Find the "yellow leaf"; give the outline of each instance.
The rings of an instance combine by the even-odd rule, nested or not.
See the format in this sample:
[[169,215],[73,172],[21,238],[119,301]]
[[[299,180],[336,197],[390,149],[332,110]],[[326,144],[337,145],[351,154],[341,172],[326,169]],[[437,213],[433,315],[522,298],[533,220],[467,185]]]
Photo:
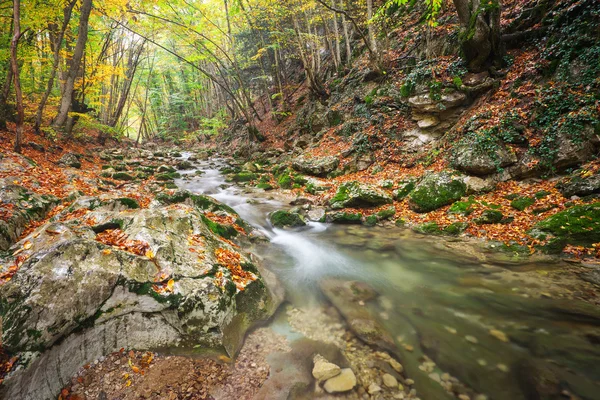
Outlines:
[[24,249],[27,250],[31,248],[32,247],[32,243],[30,241],[26,241],[23,246]]
[[132,382],[131,380],[128,380],[126,384],[126,388],[127,387],[131,386]]
[[104,249],[102,252],[102,254],[106,255],[110,255],[112,251],[109,249]]
[[134,373],[139,373],[139,368],[136,366],[132,366],[131,368]]
[[154,252],[150,249],[146,251],[145,256],[150,259],[156,258],[155,257],[155,256]]
[[175,283],[173,279],[170,279],[167,284],[167,289],[169,292],[173,292],[174,284]]

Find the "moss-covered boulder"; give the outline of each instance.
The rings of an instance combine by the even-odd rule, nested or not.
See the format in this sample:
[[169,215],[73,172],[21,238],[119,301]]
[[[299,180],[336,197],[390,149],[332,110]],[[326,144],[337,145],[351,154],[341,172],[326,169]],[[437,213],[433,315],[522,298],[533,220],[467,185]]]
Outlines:
[[590,204],[574,206],[551,216],[536,224],[534,228],[529,232],[532,237],[547,241],[548,251],[559,251],[568,244],[588,246],[600,242],[600,202]]
[[350,181],[340,185],[334,197],[329,202],[332,209],[340,209],[348,207],[369,207],[392,203],[392,197],[385,192],[372,186],[355,181]]
[[249,182],[255,180],[259,178],[259,175],[255,173],[244,171],[241,172],[232,174],[227,177],[226,181],[231,182],[240,183]]
[[176,171],[176,169],[170,166],[166,165],[160,165],[156,170],[156,172],[161,173],[171,173]]
[[394,192],[394,200],[401,201],[412,192],[415,188],[418,181],[414,178],[411,178],[400,181],[398,184],[398,188]]
[[339,163],[339,158],[332,156],[325,157],[300,157],[296,159],[292,162],[292,166],[295,170],[308,175],[317,176],[325,176],[334,171],[338,167]]
[[346,224],[361,224],[362,220],[362,213],[356,213],[342,212],[339,211],[335,212],[331,212],[327,213],[325,217],[326,221],[331,223]]
[[461,177],[453,174],[450,172],[445,171],[438,173],[428,173],[423,178],[409,195],[409,205],[411,209],[417,212],[429,212],[453,203],[458,200],[466,194],[466,185]]
[[111,175],[112,179],[123,181],[131,181],[135,179],[136,178],[132,175],[126,172],[116,172]]
[[[168,349],[189,354],[226,353],[233,356],[239,348],[245,331],[256,321],[269,317],[279,302],[267,287],[258,269],[249,255],[212,232],[201,209],[192,205],[182,204],[175,208],[154,202],[149,209],[130,209],[125,213],[113,207],[122,199],[111,201],[95,198],[80,198],[51,222],[41,227],[14,247],[28,257],[11,281],[4,285],[0,294],[0,314],[3,319],[3,346],[24,361],[5,382],[5,398],[24,399],[56,398],[62,386],[83,365],[121,348],[148,350]],[[69,212],[84,210],[85,220],[92,223],[82,224],[81,218],[69,219]]]
[[483,211],[481,215],[475,221],[478,225],[491,224],[496,224],[502,222],[504,217],[501,211],[492,209],[488,209]]
[[176,163],[176,168],[179,170],[188,170],[193,168],[193,164],[189,161],[187,160],[181,160]]
[[518,196],[512,200],[511,203],[511,207],[517,210],[522,211],[523,211],[532,205],[536,202],[536,199],[531,197],[523,196]]
[[270,220],[273,226],[280,228],[287,227],[296,227],[305,226],[306,224],[303,218],[300,214],[294,212],[290,212],[282,210],[274,211],[270,216]]

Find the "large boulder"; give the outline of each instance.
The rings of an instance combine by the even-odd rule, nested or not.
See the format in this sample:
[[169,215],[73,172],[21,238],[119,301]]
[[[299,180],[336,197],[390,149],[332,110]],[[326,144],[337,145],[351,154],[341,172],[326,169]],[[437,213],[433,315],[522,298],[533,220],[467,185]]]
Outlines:
[[423,178],[409,195],[409,205],[411,209],[417,212],[429,212],[450,204],[458,200],[466,194],[467,188],[463,178],[447,171],[437,173],[428,173]]
[[297,171],[314,176],[325,176],[335,170],[339,164],[339,160],[336,156],[316,157],[309,158],[307,157],[301,156],[292,161],[292,167]]
[[233,356],[239,347],[245,331],[255,322],[271,315],[277,303],[250,257],[219,235],[219,224],[237,218],[210,198],[196,199],[181,195],[169,198],[167,207],[155,201],[149,209],[131,209],[127,202],[84,197],[14,247],[22,250],[16,259],[6,260],[21,266],[18,272],[1,290],[0,313],[3,318],[3,344],[7,350],[20,356],[21,366],[6,378],[4,398],[37,399],[56,398],[61,386],[84,364],[121,348],[193,353],[224,352]]
[[340,209],[348,207],[369,207],[392,203],[392,199],[390,195],[385,192],[370,185],[361,183],[357,181],[344,182],[339,186],[335,196],[331,199],[329,203],[332,209]]
[[26,226],[33,221],[43,219],[53,207],[60,202],[56,197],[49,195],[39,195],[21,186],[9,183],[7,179],[0,179],[0,251],[8,250],[10,246],[16,242],[18,238],[24,231]]
[[452,159],[452,163],[455,168],[466,173],[474,175],[488,175],[498,171],[499,169],[516,163],[517,159],[516,155],[502,143],[498,142],[489,150],[484,150],[472,140],[468,139],[463,139],[454,148],[454,153]]
[[58,164],[65,166],[76,168],[81,168],[81,163],[78,156],[73,153],[66,153],[59,159]]
[[458,107],[466,103],[467,97],[464,93],[456,91],[442,94],[439,101],[432,99],[429,93],[420,94],[409,98],[408,101],[414,112],[423,113],[439,113],[448,109]]

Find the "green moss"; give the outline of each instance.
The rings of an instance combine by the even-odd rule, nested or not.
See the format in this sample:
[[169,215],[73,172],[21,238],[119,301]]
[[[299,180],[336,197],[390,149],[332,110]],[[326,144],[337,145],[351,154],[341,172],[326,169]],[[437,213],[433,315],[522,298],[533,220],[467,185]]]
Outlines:
[[443,232],[446,234],[454,236],[460,235],[462,233],[467,229],[469,224],[465,222],[455,222],[443,228]]
[[157,181],[171,181],[177,178],[180,178],[181,176],[179,173],[175,172],[166,172],[158,174],[155,177]]
[[468,216],[474,211],[473,206],[478,203],[472,196],[466,201],[458,201],[452,204],[447,213],[454,214],[459,214],[464,216]]
[[435,222],[427,222],[422,224],[415,226],[412,228],[415,232],[425,234],[434,235],[438,235],[442,233],[442,231],[439,225]]
[[269,183],[260,183],[255,186],[259,189],[262,189],[266,191],[272,190],[275,188]]
[[551,194],[550,192],[543,190],[534,194],[534,197],[539,200],[544,198]]
[[381,187],[384,189],[392,189],[394,185],[393,181],[391,180],[386,180],[382,182]]
[[334,223],[347,224],[360,224],[362,219],[362,213],[335,212],[327,213],[327,220]]
[[389,208],[379,211],[376,215],[379,221],[380,220],[386,220],[391,218],[395,215],[396,211],[394,207],[389,207]]
[[409,203],[412,209],[418,212],[427,212],[435,210],[446,205],[451,204],[460,199],[466,192],[466,184],[460,179],[454,178],[449,174],[445,173],[438,176],[425,177],[417,187],[412,192],[409,197]]
[[522,196],[520,196],[511,201],[511,207],[520,211],[523,211],[530,206],[534,204],[536,200],[534,198]]
[[369,215],[371,216],[367,216],[365,219],[364,225],[369,226],[374,226],[377,224],[378,220],[377,216],[375,215]]
[[394,193],[394,199],[398,201],[402,200],[412,192],[415,188],[416,184],[416,180],[407,180],[405,181],[401,181],[398,186],[399,186],[397,190]]
[[209,219],[205,215],[200,215],[203,221],[212,232],[226,239],[230,239],[238,235],[237,230],[232,226],[228,226],[217,223]]
[[405,226],[406,222],[403,218],[399,218],[395,221],[395,225],[398,227],[402,227]]
[[488,209],[489,210],[484,210],[481,216],[475,220],[476,223],[480,225],[487,224],[493,224],[500,223],[503,219],[503,215],[501,211]]
[[589,246],[600,241],[600,201],[592,204],[575,206],[551,216],[544,220],[538,223],[530,233],[533,236],[541,239],[550,238],[551,242],[547,244],[555,248],[569,244]]
[[140,208],[139,204],[135,199],[127,198],[123,197],[125,198],[119,198],[115,200],[120,203],[130,209],[138,209]]
[[130,181],[134,180],[134,177],[131,175],[125,172],[114,172],[116,173],[112,174],[112,178],[116,180],[126,181]]
[[281,228],[284,227],[294,227],[305,226],[306,224],[302,217],[298,213],[294,213],[282,210],[278,210],[270,215],[270,220],[273,226]]
[[289,189],[292,187],[293,183],[291,175],[287,173],[283,173],[285,174],[280,175],[278,179],[277,180],[278,185],[282,188],[285,189]]
[[250,172],[241,172],[230,175],[227,179],[227,181],[232,182],[240,183],[245,182],[249,182],[258,179],[258,174]]

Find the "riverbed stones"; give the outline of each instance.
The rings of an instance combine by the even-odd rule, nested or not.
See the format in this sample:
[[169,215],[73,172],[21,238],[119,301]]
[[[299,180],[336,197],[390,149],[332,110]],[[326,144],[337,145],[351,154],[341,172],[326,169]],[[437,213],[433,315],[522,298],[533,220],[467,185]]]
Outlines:
[[273,226],[280,228],[289,227],[299,227],[307,225],[303,217],[299,213],[295,212],[291,212],[282,210],[279,210],[272,213],[269,218]]
[[463,180],[462,176],[453,173],[449,171],[444,171],[440,172],[430,172],[426,174],[409,195],[409,207],[416,212],[429,212],[453,203],[465,195],[467,187]]
[[387,373],[382,376],[382,378],[383,382],[386,387],[391,388],[397,388],[398,386],[398,382],[396,378],[390,374],[388,373]]
[[341,373],[341,368],[337,365],[329,361],[319,354],[317,354],[313,359],[314,364],[312,372],[313,377],[318,381],[324,381],[334,377]]
[[316,157],[310,157],[303,156],[296,158],[292,163],[292,167],[297,171],[309,175],[322,177],[334,171],[339,166],[339,160],[336,156]]
[[339,186],[335,196],[331,199],[329,203],[332,209],[340,209],[348,207],[370,207],[392,203],[392,199],[390,195],[385,192],[370,185],[361,183],[357,181],[344,182]]
[[324,385],[324,389],[329,393],[341,393],[346,392],[352,390],[356,386],[357,382],[356,377],[352,369],[348,368],[344,368],[338,375],[327,380]]
[[[170,206],[155,202],[147,209],[130,208],[105,199],[82,197],[71,207],[23,240],[32,244],[20,253],[22,266],[12,280],[3,286],[1,294],[1,312],[3,319],[3,345],[24,362],[5,382],[5,398],[55,398],[63,382],[75,373],[81,365],[121,348],[133,348],[143,350],[169,349],[190,352],[225,351],[232,356],[238,350],[245,331],[256,321],[268,317],[279,301],[266,286],[257,267],[250,257],[213,232],[210,219],[204,214],[205,208],[173,201]],[[101,235],[118,238],[100,241]],[[119,245],[112,246],[106,243],[119,239]],[[70,218],[71,212],[79,215],[78,219]],[[21,243],[14,248],[26,248]]]

